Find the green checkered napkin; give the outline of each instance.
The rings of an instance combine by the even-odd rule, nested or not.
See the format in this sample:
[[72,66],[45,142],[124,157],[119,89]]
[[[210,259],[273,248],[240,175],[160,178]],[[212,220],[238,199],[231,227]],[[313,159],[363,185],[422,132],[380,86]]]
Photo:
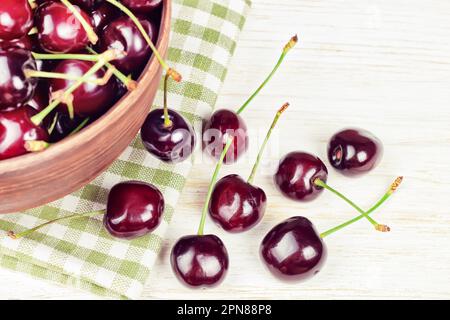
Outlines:
[[[6,268],[85,289],[98,294],[119,298],[139,298],[156,258],[191,166],[190,161],[174,166],[161,163],[146,152],[137,138],[110,168],[91,183],[82,189],[48,205],[19,214],[2,215],[0,219],[0,265]],[[237,37],[245,22],[245,16],[251,0],[174,0],[172,32],[168,60],[185,78],[181,84],[170,84],[170,107],[181,110],[185,117],[194,123],[211,111],[215,104],[220,87],[225,78],[229,60],[235,49]],[[6,237],[6,231],[11,230],[19,232],[60,216],[104,209],[109,189],[116,183],[127,180],[140,180],[150,182],[159,187],[164,194],[166,202],[166,210],[162,224],[153,234],[131,241],[112,238],[103,228],[101,217],[76,219],[51,225],[25,239],[13,240]],[[162,93],[160,89],[155,101],[157,108],[162,104]]]

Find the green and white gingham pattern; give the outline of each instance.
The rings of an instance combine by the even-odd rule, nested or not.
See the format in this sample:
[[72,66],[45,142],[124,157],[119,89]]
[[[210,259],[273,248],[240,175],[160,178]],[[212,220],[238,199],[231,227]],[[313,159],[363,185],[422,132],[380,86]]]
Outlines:
[[[174,166],[161,163],[146,152],[138,137],[108,170],[84,188],[53,203],[22,213],[0,216],[0,265],[6,268],[85,289],[97,294],[120,298],[139,298],[157,256],[191,166],[190,161]],[[244,24],[246,13],[250,6],[250,0],[173,0],[172,36],[167,60],[185,77],[181,84],[171,84],[169,99],[171,107],[179,110],[193,123],[197,122],[214,107],[221,85],[225,78],[229,60],[235,49],[237,37]],[[6,237],[6,231],[11,230],[18,232],[55,218],[74,213],[82,213],[105,208],[109,188],[117,183],[125,180],[140,180],[150,182],[159,187],[165,196],[166,206],[163,223],[153,234],[131,241],[114,239],[104,230],[100,216],[89,219],[79,218],[51,225],[25,239],[13,240]],[[156,107],[161,107],[162,93],[160,89],[155,101]]]

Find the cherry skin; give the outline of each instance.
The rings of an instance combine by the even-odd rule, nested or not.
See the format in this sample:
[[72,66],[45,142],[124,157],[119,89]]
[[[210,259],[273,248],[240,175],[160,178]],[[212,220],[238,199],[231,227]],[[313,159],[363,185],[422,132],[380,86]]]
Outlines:
[[365,130],[352,128],[341,131],[337,133],[330,139],[327,152],[329,161],[333,167],[345,175],[350,176],[360,175],[369,171],[376,167],[382,158],[383,150],[383,146],[380,140],[371,133]]
[[6,50],[12,48],[16,48],[23,49],[31,51],[33,47],[33,44],[29,36],[28,37],[27,35],[20,38],[15,39],[11,40],[0,40],[0,50]]
[[127,7],[131,10],[136,13],[148,13],[153,11],[158,8],[162,5],[162,0],[122,0],[121,2]]
[[8,111],[0,111],[0,160],[11,158],[28,153],[28,152],[25,148],[26,141],[40,140],[47,141],[48,139],[48,134],[46,130],[40,126],[35,125],[31,120],[31,117],[36,114],[36,111],[32,108],[28,106],[24,106]]
[[248,148],[248,140],[247,127],[241,116],[231,110],[221,109],[214,112],[208,121],[204,124],[203,145],[203,149],[211,156],[217,159],[219,159],[222,152],[226,145],[229,135],[232,135],[234,140],[226,155],[224,162],[226,164],[230,164],[234,163],[245,153]]
[[318,157],[304,152],[292,152],[288,154],[281,160],[274,178],[275,183],[279,190],[286,196],[294,200],[301,201],[309,201],[315,199],[323,190],[323,188],[318,186],[314,183],[314,180],[319,179],[325,182],[327,181],[328,171],[325,165]]
[[108,24],[120,16],[120,12],[117,8],[113,6],[108,3],[103,3],[91,12],[91,19],[93,27],[96,32],[101,32],[102,29]]
[[209,213],[212,219],[224,229],[230,232],[242,232],[248,230],[257,224],[262,218],[265,212],[267,199],[264,191],[260,188],[253,186],[237,175],[232,174],[224,177],[218,181],[214,188],[209,205]]
[[[85,117],[99,114],[104,112],[110,108],[114,103],[116,92],[115,81],[112,77],[107,84],[103,85],[90,82],[87,82],[83,84],[73,92],[73,102],[74,112],[81,117]],[[54,72],[67,74],[76,77],[82,77],[94,64],[93,62],[77,60],[63,60],[55,67]],[[61,90],[65,91],[76,82],[75,80],[55,79],[50,79],[50,94],[54,94],[56,92]],[[90,80],[93,81],[103,78],[105,71],[99,69]],[[67,107],[66,104],[60,104],[57,110],[67,111]]]
[[[126,74],[132,73],[132,74],[136,75],[140,73],[149,60],[152,54],[151,50],[144,38],[132,20],[128,17],[121,17],[107,25],[102,32],[99,43],[99,51],[103,52],[109,49],[117,49],[126,52],[127,55],[112,62],[119,70]],[[144,29],[147,33],[152,41],[156,41],[157,33],[157,28],[155,24],[147,20],[139,19]]]
[[33,12],[27,0],[0,0],[0,39],[7,41],[20,38],[27,35],[33,25]]
[[22,49],[12,48],[4,51],[0,50],[0,109],[16,108],[26,103],[33,95],[38,82],[37,78],[26,78],[24,71],[27,70],[36,70],[36,63],[32,56],[30,51]]
[[[87,34],[83,27],[73,14],[64,4],[57,2],[45,2],[37,9],[36,14],[35,23],[38,30],[38,36],[41,47],[47,52],[70,53],[79,52],[83,50],[90,42]],[[88,23],[90,23],[90,19],[88,15],[78,7],[76,7]]]
[[71,120],[68,113],[59,111],[60,112],[53,113],[44,119],[44,123],[48,130],[53,126],[53,130],[49,133],[49,138],[48,142],[55,143],[62,140],[67,137],[71,133],[81,124],[84,119],[76,115]]
[[168,111],[170,120],[173,124],[169,127],[165,127],[164,122],[164,109],[156,109],[149,113],[141,129],[141,137],[144,145],[148,152],[165,162],[174,163],[178,163],[183,161],[189,157],[194,150],[196,141],[195,133],[191,125],[178,113],[170,109]]
[[106,213],[104,216],[104,226],[113,237],[129,239],[143,236],[155,230],[159,225],[163,215],[165,204],[162,193],[153,185],[137,181],[130,181],[117,184],[111,189],[108,197]]
[[27,105],[31,107],[37,111],[38,112],[42,111],[44,108],[48,106],[49,102],[49,98],[48,94],[49,90],[48,83],[49,82],[40,80],[37,86],[33,96],[27,103]]
[[171,264],[174,272],[183,283],[190,287],[213,287],[219,285],[223,280],[228,270],[229,262],[228,253],[222,241],[215,235],[192,235],[183,237],[177,241],[172,250],[171,255]]
[[298,216],[288,219],[274,227],[264,238],[260,247],[260,257],[272,274],[283,280],[292,281],[300,281],[309,279],[320,271],[326,260],[327,254],[327,249],[325,244],[310,221],[306,218]]

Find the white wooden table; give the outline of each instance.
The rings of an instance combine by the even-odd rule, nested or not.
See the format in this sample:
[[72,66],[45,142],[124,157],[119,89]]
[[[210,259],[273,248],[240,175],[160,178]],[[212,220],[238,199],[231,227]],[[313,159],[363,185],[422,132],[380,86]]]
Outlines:
[[[206,231],[220,235],[228,247],[232,264],[224,284],[214,290],[193,291],[185,288],[173,277],[168,257],[172,243],[181,236],[195,232],[207,186],[213,167],[199,164],[195,165],[179,205],[163,251],[145,291],[144,298],[196,298],[200,299],[255,298],[311,299],[316,298],[450,298],[450,1],[443,0],[254,0],[254,4],[241,38],[217,107],[236,108],[265,76],[278,56],[281,45],[293,34],[298,32],[301,42],[274,79],[244,115],[250,128],[255,132],[264,132],[271,121],[275,110],[285,101],[291,102],[291,108],[281,122],[255,182],[265,189],[269,199],[268,210],[262,223],[246,234],[234,235],[225,234],[208,220]],[[393,227],[390,234],[376,233],[365,220],[327,239],[329,254],[326,266],[319,275],[309,282],[289,285],[277,281],[263,268],[258,257],[258,247],[263,236],[273,225],[293,215],[305,215],[315,222],[319,230],[327,229],[355,215],[346,204],[327,192],[309,204],[300,204],[284,199],[273,187],[271,176],[279,158],[291,150],[306,150],[326,159],[325,149],[328,138],[336,131],[345,126],[357,126],[370,130],[381,138],[385,146],[385,154],[381,165],[370,174],[356,179],[345,178],[331,169],[329,182],[364,207],[369,207],[385,190],[396,175],[405,175],[405,181],[399,191],[373,217]],[[27,276],[0,270],[0,299],[20,299],[99,298],[82,291],[32,279]],[[257,146],[254,137],[252,152],[236,166],[226,168],[222,174],[234,172],[248,176]]]

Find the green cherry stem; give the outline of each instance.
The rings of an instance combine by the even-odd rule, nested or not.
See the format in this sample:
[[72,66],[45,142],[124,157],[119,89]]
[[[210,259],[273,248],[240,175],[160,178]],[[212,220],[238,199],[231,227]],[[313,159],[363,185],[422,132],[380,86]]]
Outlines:
[[33,57],[37,60],[69,60],[67,59],[73,60],[77,60],[88,61],[97,62],[100,58],[101,60],[101,55],[97,54],[94,52],[96,54],[67,54],[59,53],[55,54],[45,53],[40,53],[32,52]]
[[117,0],[105,0],[119,9],[131,19],[139,30],[149,46],[162,67],[165,69],[166,73],[170,75],[175,81],[180,82],[182,79],[181,75],[175,70],[169,67],[160,54],[150,38],[137,17],[125,6]]
[[[56,79],[60,79],[72,81],[75,81],[79,79],[79,76],[64,73],[52,72],[41,71],[29,69],[24,69],[24,73],[27,78],[37,78]],[[89,83],[91,83],[101,85],[105,83],[104,79],[88,79],[84,82]]]
[[89,121],[91,119],[88,117],[86,118],[71,132],[70,132],[68,136],[70,136],[74,135],[83,129]]
[[60,222],[66,220],[80,218],[89,217],[98,215],[103,214],[105,214],[106,210],[105,209],[92,212],[81,214],[74,214],[52,220],[25,231],[17,234],[10,230],[7,234],[9,237],[15,240],[26,237],[32,233],[39,230],[44,227],[56,222]]
[[169,128],[172,127],[173,124],[169,116],[168,105],[168,82],[170,78],[170,75],[166,73],[165,77],[164,78],[164,126],[165,128]]
[[36,5],[35,0],[28,0],[28,2],[31,8],[34,9],[37,7],[37,3]]
[[91,24],[88,23],[79,10],[67,0],[61,0],[61,1],[75,17],[79,22],[85,31],[87,35],[90,42],[95,45],[98,41],[99,40],[97,35],[91,25]]
[[216,167],[209,185],[209,187],[205,203],[203,209],[200,223],[197,235],[202,236],[204,233],[204,228],[210,200],[212,195],[213,191],[218,175],[223,164],[223,161],[228,151],[234,140],[232,136],[231,135],[228,139],[227,144],[226,144],[216,165]]
[[257,89],[248,99],[239,109],[236,114],[238,114],[242,113],[250,103],[259,93],[263,88],[270,80],[276,72],[282,63],[288,52],[297,44],[298,40],[297,34],[296,36],[295,34],[284,47],[281,55],[275,66],[269,75],[264,81]]
[[40,125],[47,115],[51,113],[64,99],[64,97],[68,97],[79,87],[91,77],[99,70],[105,65],[105,63],[115,59],[118,57],[116,50],[108,50],[101,54],[102,58],[90,69],[72,85],[59,97],[55,99],[45,108],[40,112],[32,117],[31,120],[35,125]]
[[285,110],[289,107],[289,103],[285,103],[278,111],[275,116],[272,123],[270,128],[268,131],[264,141],[261,147],[257,156],[257,159],[253,167],[250,175],[247,181],[250,184],[252,184],[257,171],[257,169],[259,165],[266,146],[269,140],[273,130],[275,127],[279,119]]
[[[337,226],[322,233],[320,235],[321,238],[324,238],[350,225],[366,217],[382,205],[397,189],[401,183],[404,177],[398,177],[391,185],[387,192],[380,198],[381,199],[367,211],[360,215]],[[378,227],[383,228],[382,224]],[[376,229],[379,231],[383,231],[383,230]],[[384,230],[385,232],[389,230]]]
[[[132,79],[131,80],[131,76],[127,76],[121,72],[121,71],[116,68],[109,62],[108,62],[104,65],[110,70],[112,70],[113,74],[124,84],[129,91],[134,91],[137,87],[137,82]],[[93,54],[98,55],[96,51],[89,47],[86,47],[87,50]]]

